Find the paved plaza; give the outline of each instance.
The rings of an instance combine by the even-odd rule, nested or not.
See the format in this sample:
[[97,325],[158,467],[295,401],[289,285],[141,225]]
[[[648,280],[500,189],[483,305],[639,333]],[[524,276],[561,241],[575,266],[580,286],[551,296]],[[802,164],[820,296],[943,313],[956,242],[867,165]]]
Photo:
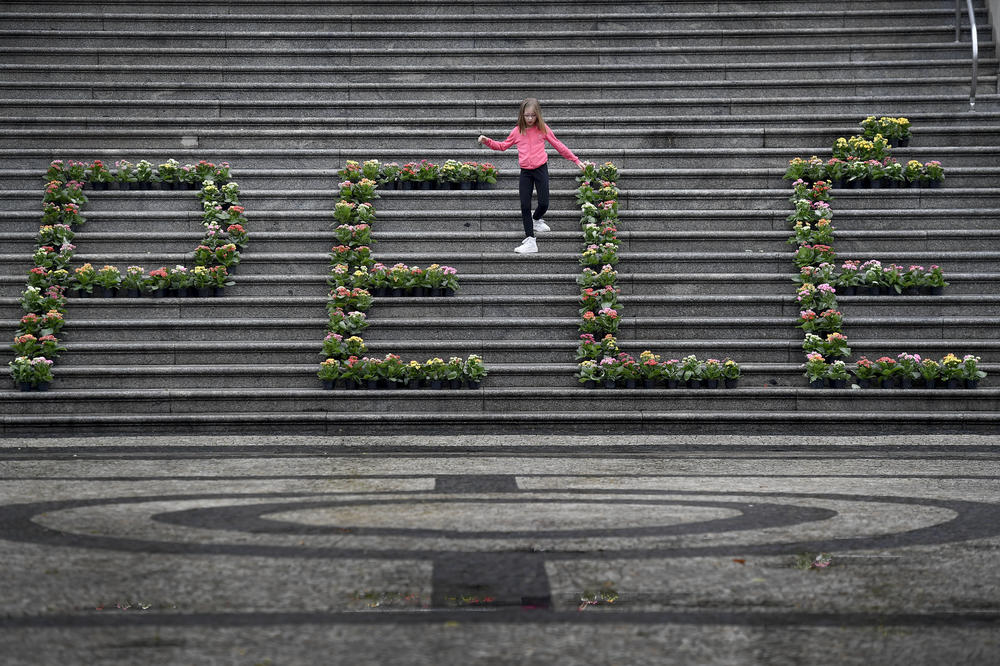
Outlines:
[[1000,437],[939,436],[886,438],[592,437],[192,438],[7,439],[0,445],[0,559],[4,567],[0,641],[3,664],[525,664],[993,664],[1000,659]]

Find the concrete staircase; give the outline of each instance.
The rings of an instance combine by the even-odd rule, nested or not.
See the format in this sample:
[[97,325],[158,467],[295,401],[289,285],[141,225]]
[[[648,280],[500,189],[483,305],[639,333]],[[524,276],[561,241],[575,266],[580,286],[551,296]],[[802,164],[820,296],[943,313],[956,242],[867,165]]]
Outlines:
[[[631,2],[626,10],[588,0],[541,1],[513,19],[502,2],[281,2],[248,0],[211,4],[167,2],[7,2],[0,16],[0,334],[12,339],[41,211],[42,175],[51,159],[229,161],[247,209],[251,241],[233,287],[224,299],[88,299],[71,301],[53,390],[42,394],[0,390],[3,433],[200,432],[370,433],[375,432],[787,432],[808,423],[813,433],[996,432],[1000,425],[1000,385],[994,373],[978,390],[817,391],[806,388],[794,305],[785,166],[791,156],[828,155],[834,138],[859,133],[859,120],[870,114],[910,117],[916,138],[897,158],[943,161],[948,177],[944,189],[834,191],[840,257],[942,265],[952,286],[940,297],[841,297],[854,357],[913,352],[938,358],[948,352],[982,355],[987,372],[1000,373],[1000,226],[1000,103],[995,42],[981,1],[979,91],[975,114],[968,111],[969,43],[953,43],[953,4],[942,0],[906,2],[831,0],[817,13],[796,2]],[[322,392],[315,376],[326,319],[324,309],[336,171],[348,159],[493,161],[502,171],[494,191],[380,192],[375,252],[379,261],[455,265],[463,288],[453,299],[379,298],[364,336],[371,352],[413,358],[481,353],[491,370],[482,390]],[[538,256],[511,254],[519,238],[516,152],[494,153],[476,146],[477,134],[505,137],[522,97],[537,96],[557,135],[583,159],[615,162],[621,169],[623,350],[737,359],[746,375],[736,390],[584,390],[574,380],[580,235],[573,167],[552,152],[551,233],[542,237]],[[198,203],[191,192],[111,192],[91,193],[74,263],[156,266],[187,263],[200,236]]]

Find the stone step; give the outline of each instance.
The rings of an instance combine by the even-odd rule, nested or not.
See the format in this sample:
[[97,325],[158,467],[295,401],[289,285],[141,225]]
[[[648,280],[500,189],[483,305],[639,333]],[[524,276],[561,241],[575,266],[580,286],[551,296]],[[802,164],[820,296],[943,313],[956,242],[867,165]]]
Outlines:
[[[927,96],[968,96],[969,82],[968,76],[900,77],[860,79],[851,77],[809,80],[787,78],[770,80],[765,89],[768,97],[761,97],[762,89],[758,82],[719,80],[680,81],[624,81],[614,78],[581,82],[548,82],[442,81],[386,83],[320,83],[316,82],[254,83],[255,98],[285,103],[304,98],[332,102],[346,98],[371,103],[383,100],[448,100],[458,105],[464,99],[502,95],[519,98],[535,95],[551,100],[569,100],[584,96],[612,99],[692,97],[717,104],[783,104],[807,95],[815,99],[900,96],[918,87]],[[5,82],[3,89],[6,97],[47,98],[57,88],[64,99],[142,99],[168,97],[173,100],[240,99],[246,96],[246,82],[195,82],[185,83],[133,81],[126,86],[110,83],[59,80],[40,82]],[[985,90],[996,90],[997,75],[982,75],[979,80]],[[995,102],[997,96],[983,94],[981,102]],[[822,105],[829,111],[829,102]]]
[[[408,34],[447,31],[485,35],[526,33],[537,24],[538,17],[480,10],[465,13],[363,12],[346,15],[342,12],[319,11],[276,13],[238,12],[208,7],[196,12],[103,11],[99,12],[1,12],[0,16],[8,30],[37,30],[41,24],[47,29],[111,32],[118,31],[155,38],[161,31],[176,30],[196,34],[216,34],[221,24],[231,28],[230,35],[238,39],[241,33],[300,32],[306,37],[320,31],[351,35],[376,31],[386,37],[405,30]],[[952,26],[955,14],[947,7],[927,8],[917,13],[908,8],[882,9],[825,8],[811,11],[762,11],[749,8],[736,11],[707,11],[645,10],[638,8],[628,12],[610,11],[580,11],[576,8],[556,8],[546,13],[546,19],[559,24],[564,31],[594,31],[611,40],[617,32],[639,34],[651,32],[701,34],[722,33],[727,37],[738,36],[755,31],[764,34],[775,32],[786,34],[793,29],[817,32],[816,25],[822,23],[834,36],[846,31],[852,38],[865,31],[890,30],[903,21],[911,29],[927,31]],[[984,7],[975,11],[984,28],[989,25]]]
[[[1000,230],[942,229],[924,231],[900,229],[874,230],[852,230],[848,224],[837,228],[835,246],[841,256],[869,252],[889,253],[902,251],[945,252],[966,250],[978,240],[994,246],[1000,239]],[[787,231],[753,230],[749,226],[744,230],[721,233],[716,230],[692,231],[618,231],[622,250],[628,252],[686,252],[719,251],[739,246],[743,251],[779,252],[789,249]],[[519,231],[444,232],[440,231],[396,232],[378,230],[375,254],[406,252],[427,253],[441,251],[452,253],[459,251],[477,253],[495,251],[497,247],[521,241]],[[139,232],[99,233],[86,229],[79,231],[76,241],[78,251],[93,255],[146,253],[154,250],[159,253],[177,254],[190,253],[203,237],[198,231],[145,233]],[[326,252],[336,242],[331,233],[311,232],[253,232],[250,253]],[[584,243],[580,232],[555,230],[538,235],[546,252],[578,252]],[[30,256],[37,247],[36,235],[29,233],[0,233],[0,243],[14,263]]]
[[[353,0],[332,4],[324,0],[233,0],[212,6],[211,11],[218,15],[231,14],[311,14],[315,13],[349,16],[360,14],[419,15],[500,13],[510,8],[509,4],[493,0],[425,0],[419,4],[405,0]],[[702,1],[660,0],[633,0],[628,6],[642,12],[711,14],[715,13],[780,12],[801,10],[801,3],[788,0],[772,0],[764,4],[739,1],[706,3]],[[86,5],[91,13],[119,13],[124,12],[161,14],[167,8],[176,13],[194,12],[203,13],[207,10],[204,3],[187,0],[132,0],[102,0]],[[532,4],[535,12],[547,14],[585,9],[591,13],[607,11],[608,3],[592,0],[542,0]],[[79,13],[80,6],[51,0],[13,0],[4,4],[7,12]],[[824,10],[844,12],[860,9],[886,11],[897,10],[899,5],[895,0],[872,0],[860,4],[854,0],[831,0],[824,3]],[[942,9],[940,0],[914,0],[906,5],[910,10],[935,11]],[[983,0],[974,0],[977,16],[985,6]]]
[[[329,391],[287,388],[269,389],[171,389],[119,390],[112,388],[50,391],[44,394],[0,391],[4,430],[12,424],[34,421],[28,415],[45,416],[58,424],[67,415],[130,415],[139,422],[153,416],[168,417],[229,414],[313,414],[312,418],[340,413],[342,419],[359,413],[392,414],[412,414],[422,412],[436,416],[451,410],[468,415],[505,415],[508,420],[515,413],[535,414],[537,419],[552,413],[599,413],[604,419],[619,411],[650,412],[742,412],[744,420],[759,412],[818,411],[838,420],[841,412],[849,411],[856,420],[860,411],[937,414],[940,421],[954,423],[958,419],[971,419],[996,425],[1000,388],[961,389],[817,390],[804,387],[763,387],[728,389],[588,389],[572,387],[524,388],[492,388],[487,385],[477,390],[384,390]],[[950,411],[949,420],[941,418]]]
[[[223,367],[243,364],[286,365],[318,363],[323,358],[321,338],[313,340],[241,340],[238,346],[228,340],[187,342],[171,340],[109,341],[83,341],[74,343],[58,361],[57,371],[61,377],[64,370],[86,366],[98,367],[108,365],[134,368],[147,365],[183,365]],[[529,361],[543,367],[549,364],[573,364],[575,359],[576,338],[542,339],[508,340],[467,338],[458,340],[366,339],[369,354],[380,357],[393,352],[407,360],[475,354],[483,356],[488,367],[498,364],[519,364]],[[742,364],[802,364],[801,336],[783,339],[728,339],[620,340],[620,349],[636,356],[647,349],[661,355],[664,360],[693,354],[700,358],[733,358]],[[871,359],[907,352],[938,359],[949,353],[978,355],[985,359],[998,358],[1000,343],[995,339],[899,339],[890,341],[856,337],[852,335],[849,340],[854,360],[864,355]]]
[[[213,57],[211,63],[185,64],[91,64],[83,62],[38,64],[11,64],[5,66],[5,82],[58,82],[131,83],[135,81],[217,83],[252,80],[256,83],[299,82],[345,83],[352,82],[406,83],[420,81],[455,80],[493,82],[519,81],[530,76],[541,82],[605,80],[612,77],[624,81],[666,80],[673,81],[729,80],[762,82],[794,76],[800,80],[854,77],[858,79],[894,78],[918,75],[933,77],[969,76],[969,63],[956,58],[901,61],[758,63],[622,63],[590,64],[574,62],[545,64],[544,69],[533,63],[505,63],[500,70],[496,61],[470,64],[413,62],[413,57],[401,57],[399,62],[374,64],[369,63],[363,68],[346,68],[340,63],[325,65],[232,65],[221,70]],[[997,59],[983,57],[979,63],[980,78],[997,69]]]
[[[679,296],[727,293],[733,291],[733,285],[738,285],[741,295],[779,295],[786,297],[791,294],[791,274],[787,272],[775,273],[632,273],[621,271],[617,282],[623,294],[653,294]],[[462,295],[579,295],[579,289],[575,281],[577,273],[471,274],[461,275]],[[284,296],[301,295],[319,297],[329,293],[325,275],[314,274],[306,275],[284,274],[280,275],[240,275],[226,294],[236,297]],[[996,292],[1000,286],[1000,272],[960,273],[948,270],[947,275],[949,295],[976,295]],[[28,260],[20,273],[0,275],[0,296],[18,300],[25,287]],[[8,316],[13,324],[19,314],[12,309]],[[153,268],[153,264],[144,264],[144,268]]]
[[[553,252],[546,249],[542,240],[539,253],[525,256],[513,253],[514,244],[505,243],[509,250],[477,253],[469,252],[377,252],[374,258],[388,265],[400,262],[410,265],[424,266],[436,263],[452,266],[462,275],[473,273],[530,274],[552,270],[566,272],[579,271],[579,252]],[[637,272],[706,273],[716,272],[787,273],[791,277],[795,272],[790,249],[784,252],[752,252],[744,250],[723,252],[619,252],[621,267]],[[998,264],[1000,252],[980,251],[961,252],[951,251],[936,251],[910,252],[896,250],[888,252],[864,251],[864,258],[905,265],[942,265],[955,272],[987,272]],[[326,253],[273,253],[247,252],[235,273],[240,276],[259,275],[273,275],[290,272],[319,275],[328,275],[331,260]],[[74,258],[74,265],[90,264],[123,266],[137,264],[155,266],[192,265],[192,253],[166,254],[162,253],[95,255],[81,251]],[[2,254],[0,258],[0,271],[13,274],[20,267],[30,264],[30,256]]]
[[[463,128],[474,132],[484,127],[512,127],[512,114],[487,117],[452,117],[428,116],[394,117],[369,116],[357,117],[286,117],[278,116],[256,117],[185,117],[167,118],[146,116],[94,117],[89,116],[11,115],[0,117],[0,128],[61,128],[77,130],[94,129],[108,130],[223,129],[231,130],[284,129],[311,130],[393,128],[414,128],[457,131]],[[762,128],[780,132],[799,132],[814,131],[817,137],[846,136],[860,132],[859,119],[855,114],[822,114],[789,116],[784,114],[729,116],[651,115],[598,118],[588,115],[545,116],[558,124],[559,129],[636,128],[675,128],[681,130],[735,128],[755,131]],[[911,145],[935,145],[926,138],[930,129],[949,131],[958,124],[973,128],[982,124],[1000,124],[1000,112],[958,110],[948,113],[913,113],[908,118],[918,129],[918,135],[911,139]]]
[[[770,210],[787,217],[789,190],[720,189],[629,189],[622,189],[619,201],[621,216],[627,220],[632,211],[662,211],[668,209],[724,210],[734,206],[744,210]],[[946,186],[939,188],[911,188],[868,190],[838,190],[833,193],[835,218],[843,210],[911,209],[965,207],[972,201],[983,206],[1000,207],[1000,188],[959,188]],[[516,190],[497,189],[487,191],[423,190],[384,190],[375,204],[379,214],[390,211],[411,211],[433,207],[440,210],[482,211],[489,210],[510,210],[518,199]],[[151,210],[170,211],[187,211],[199,203],[191,191],[104,191],[90,193],[85,212],[133,211],[138,217]],[[285,210],[290,204],[299,210],[330,210],[337,199],[336,190],[319,189],[315,190],[270,190],[240,191],[240,201],[251,212]],[[22,211],[33,207],[40,197],[40,189],[0,191],[0,211]],[[550,207],[554,209],[578,210],[574,189],[563,189],[560,183],[553,183]]]
[[[104,319],[111,320],[122,315],[122,307],[127,307],[130,316],[142,319],[208,318],[214,316],[231,319],[246,315],[255,318],[288,318],[324,312],[326,298],[322,295],[312,296],[286,296],[205,298],[165,299],[70,298],[67,321]],[[544,305],[548,316],[564,318],[577,316],[579,304],[576,295],[536,295],[527,301],[523,295],[479,295],[446,297],[376,297],[375,311],[380,321],[425,317],[429,319],[480,317],[531,317],[539,305]],[[695,317],[713,317],[721,312],[740,317],[795,317],[801,308],[789,294],[741,295],[733,284],[733,294],[703,295],[667,295],[654,292],[622,295],[620,310],[625,317],[686,316]],[[841,296],[838,305],[847,318],[879,316],[898,317],[1000,315],[1000,296],[993,294],[950,294],[946,296]],[[0,320],[12,323],[22,314],[17,298],[2,298],[0,302]]]
[[[628,211],[620,220],[622,231],[716,231],[722,233],[751,230],[789,232],[786,210],[691,209],[685,210],[650,210]],[[991,208],[913,209],[837,209],[834,222],[837,230],[901,230],[918,232],[953,227],[960,230],[994,230],[1000,209]],[[515,199],[510,199],[509,210],[444,210],[429,208],[405,211],[378,211],[376,238],[379,232],[507,232],[515,235],[522,226]],[[80,240],[85,241],[88,233],[135,232],[153,223],[158,224],[158,231],[200,230],[200,213],[179,206],[178,211],[153,211],[85,212],[88,222],[80,232]],[[322,210],[282,211],[250,211],[250,230],[311,233],[320,238],[334,239],[332,214]],[[36,235],[41,216],[37,210],[0,211],[0,221],[13,233]],[[579,229],[579,212],[568,209],[550,210],[545,217],[554,230]]]
[[[626,409],[620,412],[597,408],[592,412],[500,412],[474,413],[459,411],[376,412],[372,411],[330,412],[320,409],[312,412],[147,414],[138,419],[132,414],[108,413],[20,415],[0,417],[0,434],[10,437],[73,436],[84,430],[91,435],[147,435],[151,432],[191,432],[192,428],[204,433],[235,435],[287,434],[290,430],[299,435],[369,435],[375,427],[380,434],[522,434],[559,434],[606,435],[641,434],[784,434],[803,427],[818,428],[829,434],[856,435],[862,422],[865,432],[884,430],[900,434],[936,434],[944,430],[950,432],[994,434],[1000,422],[1000,417],[990,411],[967,411],[962,404],[950,411],[946,405],[939,411],[888,411],[868,400],[865,404],[838,405],[838,411],[817,411],[804,404],[798,409],[747,412],[694,408],[690,411],[666,411]],[[330,399],[311,390],[300,394]]]
[[[14,159],[25,167],[38,168],[38,191],[42,190],[44,173],[52,159],[93,161],[100,158],[110,165],[121,158],[136,162],[143,158],[158,164],[172,157],[182,162],[195,162],[204,159],[215,162],[228,161],[233,167],[234,178],[239,180],[242,169],[319,168],[328,169],[335,164],[337,169],[348,160],[378,159],[382,161],[403,163],[425,159],[438,163],[449,159],[494,163],[508,183],[515,184],[519,169],[515,151],[498,152],[483,148],[461,148],[441,149],[418,146],[407,149],[348,150],[259,148],[254,149],[240,148],[229,150],[196,148],[111,150],[104,148],[87,149],[54,145],[48,148],[0,149],[0,156],[7,165]],[[786,147],[729,148],[638,148],[628,149],[597,147],[581,153],[581,158],[596,162],[613,161],[625,173],[634,169],[681,169],[715,167],[719,169],[771,168],[783,173],[789,161],[794,156],[827,155],[836,136],[831,133],[829,141],[791,150]],[[912,146],[893,150],[893,155],[902,162],[915,158],[924,162],[934,159],[940,160],[947,167],[1000,167],[1000,146]],[[561,179],[567,187],[576,187],[573,178],[579,173],[552,150],[549,154],[551,174],[556,185]],[[335,186],[337,179],[331,177],[330,188]],[[628,185],[627,180],[621,180],[622,187]]]
[[[968,110],[968,89],[960,93],[915,95],[888,91],[867,95],[853,95],[843,92],[834,98],[812,94],[797,97],[777,96],[723,99],[708,97],[629,98],[627,104],[618,96],[602,95],[598,90],[589,90],[590,95],[569,99],[547,94],[545,104],[547,118],[578,114],[585,108],[599,118],[625,115],[640,116],[653,114],[714,116],[778,114],[838,113],[862,118],[873,112],[890,111],[895,114],[942,113]],[[283,115],[287,117],[318,116],[372,116],[372,100],[299,98],[279,100],[258,99],[252,102],[239,99],[224,99],[207,91],[190,99],[124,98],[113,91],[103,99],[52,97],[37,89],[38,95],[27,97],[7,91],[0,105],[9,115],[52,114],[73,115],[90,114],[116,117],[127,115],[178,117],[246,117]],[[446,112],[449,117],[473,117],[480,115],[515,114],[522,97],[510,96],[503,99],[492,93],[487,99],[378,99],[378,115],[404,117]],[[999,97],[985,89],[978,92],[976,110],[997,111]]]
[[[317,385],[317,363],[285,364],[272,365],[263,364],[210,366],[173,364],[167,365],[118,366],[112,365],[58,367],[59,392],[92,389],[138,390],[155,388],[188,390],[209,388],[226,389],[315,389]],[[574,376],[578,366],[574,363],[490,363],[488,380],[490,388],[528,387],[545,388],[553,387],[578,388],[580,383]],[[751,387],[779,386],[802,387],[806,383],[800,363],[741,363],[742,383]],[[1000,366],[983,364],[983,369],[989,374],[995,373]]]
[[[311,310],[293,318],[273,318],[139,319],[93,320],[75,319],[61,332],[65,343],[100,340],[141,340],[169,330],[171,339],[192,341],[232,339],[261,340],[322,340],[326,322],[325,313]],[[423,318],[381,318],[375,309],[368,316],[379,324],[366,329],[363,337],[367,340],[395,339],[402,336],[423,340],[453,340],[488,336],[498,339],[515,340],[533,336],[554,339],[576,339],[580,317],[539,317],[534,315],[522,318],[455,317],[430,320]],[[650,338],[682,339],[699,338],[707,340],[743,335],[749,339],[785,339],[794,329],[796,317],[713,317],[657,316],[653,317],[624,317],[618,335],[619,339],[640,341]],[[954,337],[990,339],[995,336],[996,318],[967,316],[908,317],[874,316],[870,317],[849,317],[846,330],[849,335],[890,340],[903,337],[923,338]]]
[[[118,46],[111,45],[111,33],[95,31],[83,34],[66,31],[23,31],[1,32],[5,37],[0,52],[4,62],[14,64],[57,64],[69,61],[81,65],[130,65],[145,57],[154,57],[156,63],[169,66],[200,65],[209,60],[221,67],[238,66],[300,66],[332,61],[353,68],[368,66],[408,65],[417,57],[429,66],[448,64],[459,66],[492,64],[496,66],[557,64],[560,59],[586,65],[612,64],[630,65],[636,62],[674,64],[727,64],[736,67],[758,63],[786,63],[790,69],[829,62],[862,64],[867,61],[905,62],[946,59],[967,61],[971,53],[967,35],[963,43],[954,43],[952,33],[938,41],[921,43],[918,49],[911,43],[869,43],[861,47],[849,41],[824,43],[804,51],[795,41],[772,44],[730,44],[723,46],[686,43],[610,47],[599,45],[583,50],[556,41],[545,45],[499,46],[465,46],[407,45],[373,48],[366,43],[353,47],[325,44],[319,47],[285,44],[279,47],[272,41],[251,48],[209,40],[202,46],[190,37],[155,46],[145,44],[138,46],[126,35],[119,34]],[[980,30],[980,56],[984,61],[994,57],[997,45]],[[35,45],[39,38],[58,39],[61,45],[59,51],[39,52]]]
[[[288,149],[306,149],[322,147],[334,141],[341,150],[365,151],[375,144],[382,149],[399,150],[415,144],[433,145],[438,149],[467,149],[481,132],[501,140],[510,132],[509,123],[501,125],[482,125],[477,129],[352,128],[280,129],[204,128],[198,130],[133,128],[129,127],[75,129],[53,128],[7,129],[0,131],[0,148],[43,148],[72,141],[75,150],[99,149],[110,141],[125,151],[160,152],[183,145],[194,136],[199,146],[212,151],[222,151],[250,144]],[[599,150],[612,145],[621,150],[657,148],[677,149],[690,148],[784,148],[792,153],[802,146],[834,141],[837,137],[859,132],[858,127],[839,134],[822,129],[804,128],[723,127],[719,128],[577,128],[559,129],[558,137],[576,152]],[[929,126],[920,129],[920,146],[925,151],[938,146],[978,146],[1000,133],[1000,124],[979,123],[975,125]]]

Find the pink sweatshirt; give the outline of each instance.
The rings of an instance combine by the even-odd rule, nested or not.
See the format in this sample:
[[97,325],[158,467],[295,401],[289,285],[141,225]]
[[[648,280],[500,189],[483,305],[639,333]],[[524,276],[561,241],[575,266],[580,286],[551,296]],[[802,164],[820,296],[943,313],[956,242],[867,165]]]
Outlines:
[[513,145],[517,145],[519,167],[526,169],[533,169],[543,166],[547,161],[548,157],[545,151],[545,144],[546,140],[560,155],[579,166],[580,161],[566,146],[557,139],[551,129],[547,127],[547,133],[543,134],[537,127],[532,126],[527,128],[523,135],[516,126],[502,143],[486,137],[485,145],[494,150],[505,151]]

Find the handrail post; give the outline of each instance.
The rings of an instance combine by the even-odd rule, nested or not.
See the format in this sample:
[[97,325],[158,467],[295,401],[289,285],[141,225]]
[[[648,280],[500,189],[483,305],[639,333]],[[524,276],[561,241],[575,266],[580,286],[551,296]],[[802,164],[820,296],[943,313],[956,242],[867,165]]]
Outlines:
[[[970,89],[970,110],[975,111],[975,101],[978,79],[978,33],[972,0],[966,0],[965,4],[969,15],[970,29],[972,48],[972,75]],[[961,0],[956,0],[955,9],[955,42],[960,43],[961,19]],[[1000,81],[997,86],[1000,87]]]

